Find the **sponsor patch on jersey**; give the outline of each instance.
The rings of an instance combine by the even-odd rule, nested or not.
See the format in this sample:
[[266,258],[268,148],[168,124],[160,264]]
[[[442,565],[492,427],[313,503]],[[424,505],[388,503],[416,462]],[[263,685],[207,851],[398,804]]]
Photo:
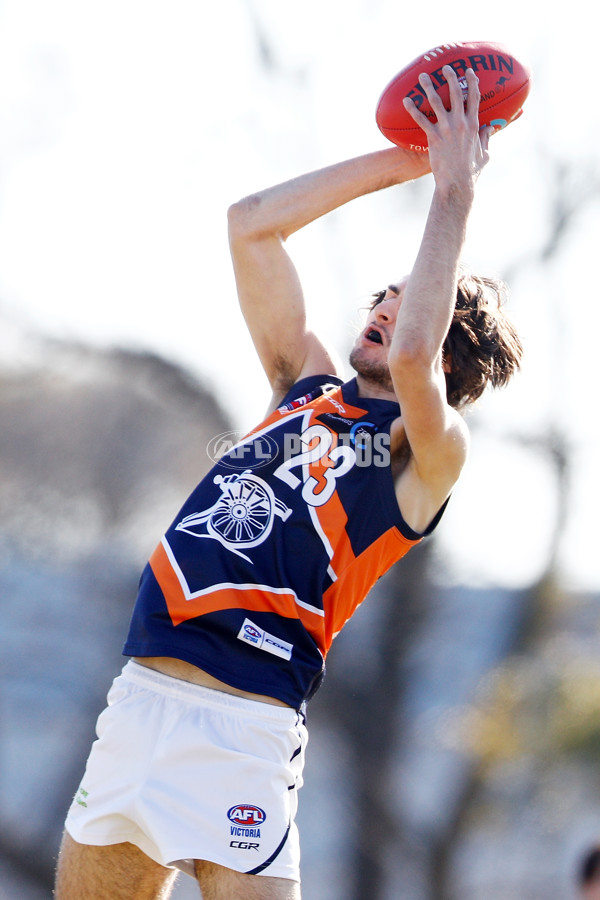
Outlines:
[[286,660],[290,660],[292,655],[293,645],[269,633],[246,618],[237,637],[241,640],[267,652]]
[[375,424],[364,420],[356,420],[341,416],[335,413],[323,413],[315,417],[317,420],[322,422],[341,437],[348,446],[353,446],[361,441],[369,440],[376,434],[378,429]]
[[[279,407],[277,411],[281,413],[289,411],[295,410],[311,402],[321,396],[325,393],[336,389],[340,386],[336,384],[327,383],[317,387],[317,388],[303,396],[289,402]],[[345,409],[339,402],[330,398],[332,403],[340,410],[342,414],[345,414]]]

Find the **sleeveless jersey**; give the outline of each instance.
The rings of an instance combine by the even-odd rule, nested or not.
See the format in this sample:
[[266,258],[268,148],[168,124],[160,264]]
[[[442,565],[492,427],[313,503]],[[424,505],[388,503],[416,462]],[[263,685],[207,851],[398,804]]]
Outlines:
[[235,688],[274,697],[297,709],[314,694],[323,679],[325,659],[333,639],[368,593],[376,580],[438,523],[441,511],[423,535],[413,532],[404,521],[397,504],[390,464],[390,426],[401,412],[396,402],[358,397],[356,379],[342,385],[341,379],[322,376],[303,379],[292,388],[277,411],[223,455],[192,493],[152,555],[142,575],[124,654],[131,656],[166,656],[185,660]]

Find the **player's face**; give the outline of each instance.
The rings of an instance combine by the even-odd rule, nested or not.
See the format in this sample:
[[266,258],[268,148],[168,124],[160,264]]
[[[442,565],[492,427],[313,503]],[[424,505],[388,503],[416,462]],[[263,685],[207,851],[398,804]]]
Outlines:
[[403,278],[376,294],[368,313],[366,323],[356,340],[350,356],[350,363],[357,373],[369,381],[374,382],[388,390],[393,390],[387,359],[396,323],[396,319],[402,300],[407,278]]

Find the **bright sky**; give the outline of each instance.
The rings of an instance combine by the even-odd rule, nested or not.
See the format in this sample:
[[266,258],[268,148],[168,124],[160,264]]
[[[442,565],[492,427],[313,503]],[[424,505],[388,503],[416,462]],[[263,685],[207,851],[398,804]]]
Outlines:
[[[457,7],[441,2],[421,14],[393,0],[223,0],[218,4],[203,0],[104,0],[103,4],[70,0],[4,0],[0,8],[0,308],[12,319],[49,333],[105,344],[115,342],[162,352],[210,380],[239,428],[251,427],[266,405],[268,390],[237,310],[226,237],[226,206],[249,192],[319,166],[388,145],[373,123],[377,97],[395,72],[428,47],[452,40],[484,38],[504,43],[532,64],[536,81],[523,118],[493,140],[493,161],[482,177],[465,255],[474,265],[497,272],[531,254],[547,234],[550,159],[591,161],[598,145],[598,116],[591,115],[585,88],[594,81],[595,53],[585,53],[572,65],[581,45],[580,22],[588,17],[581,0],[559,17],[512,0],[500,8],[467,0]],[[580,220],[570,247],[544,274],[527,270],[519,276],[512,307],[527,344],[527,366],[515,387],[481,405],[486,437],[476,438],[469,470],[447,517],[451,523],[441,544],[471,578],[519,584],[538,574],[546,555],[553,487],[544,461],[506,438],[513,433],[530,437],[551,424],[567,428],[575,452],[574,507],[565,542],[566,575],[580,584],[600,586],[600,555],[587,552],[594,523],[599,435],[589,385],[594,383],[599,303],[590,296],[588,267],[597,252],[598,201]],[[323,334],[345,355],[364,296],[409,268],[417,248],[428,196],[428,188],[365,198],[289,241],[305,287],[309,307]],[[458,550],[449,536],[459,527],[469,536]],[[489,500],[482,511],[481,487],[492,471]],[[472,519],[481,510],[487,527]]]

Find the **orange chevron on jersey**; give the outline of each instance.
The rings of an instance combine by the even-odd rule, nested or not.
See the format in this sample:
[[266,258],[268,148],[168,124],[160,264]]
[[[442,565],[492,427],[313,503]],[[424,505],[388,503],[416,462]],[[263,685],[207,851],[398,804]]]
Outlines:
[[416,544],[420,542],[421,538],[411,539],[404,536],[397,529],[391,529],[382,535],[344,570],[343,574],[324,594],[324,606],[327,626],[326,643],[329,649],[333,640],[354,613],[382,572],[387,571],[394,563],[400,559]]
[[314,514],[318,521],[318,525],[323,535],[330,552],[330,574],[333,580],[337,579],[337,573],[345,570],[356,559],[350,540],[346,531],[347,515],[338,495],[334,494],[327,504],[315,509]]
[[292,590],[253,584],[218,584],[197,592],[191,592],[169,549],[167,541],[163,539],[150,557],[149,564],[162,591],[174,626],[198,616],[217,611],[243,608],[248,611],[276,612],[283,617],[300,619],[307,631],[313,635],[318,644],[323,643],[324,623],[324,610],[309,607],[297,598]]

